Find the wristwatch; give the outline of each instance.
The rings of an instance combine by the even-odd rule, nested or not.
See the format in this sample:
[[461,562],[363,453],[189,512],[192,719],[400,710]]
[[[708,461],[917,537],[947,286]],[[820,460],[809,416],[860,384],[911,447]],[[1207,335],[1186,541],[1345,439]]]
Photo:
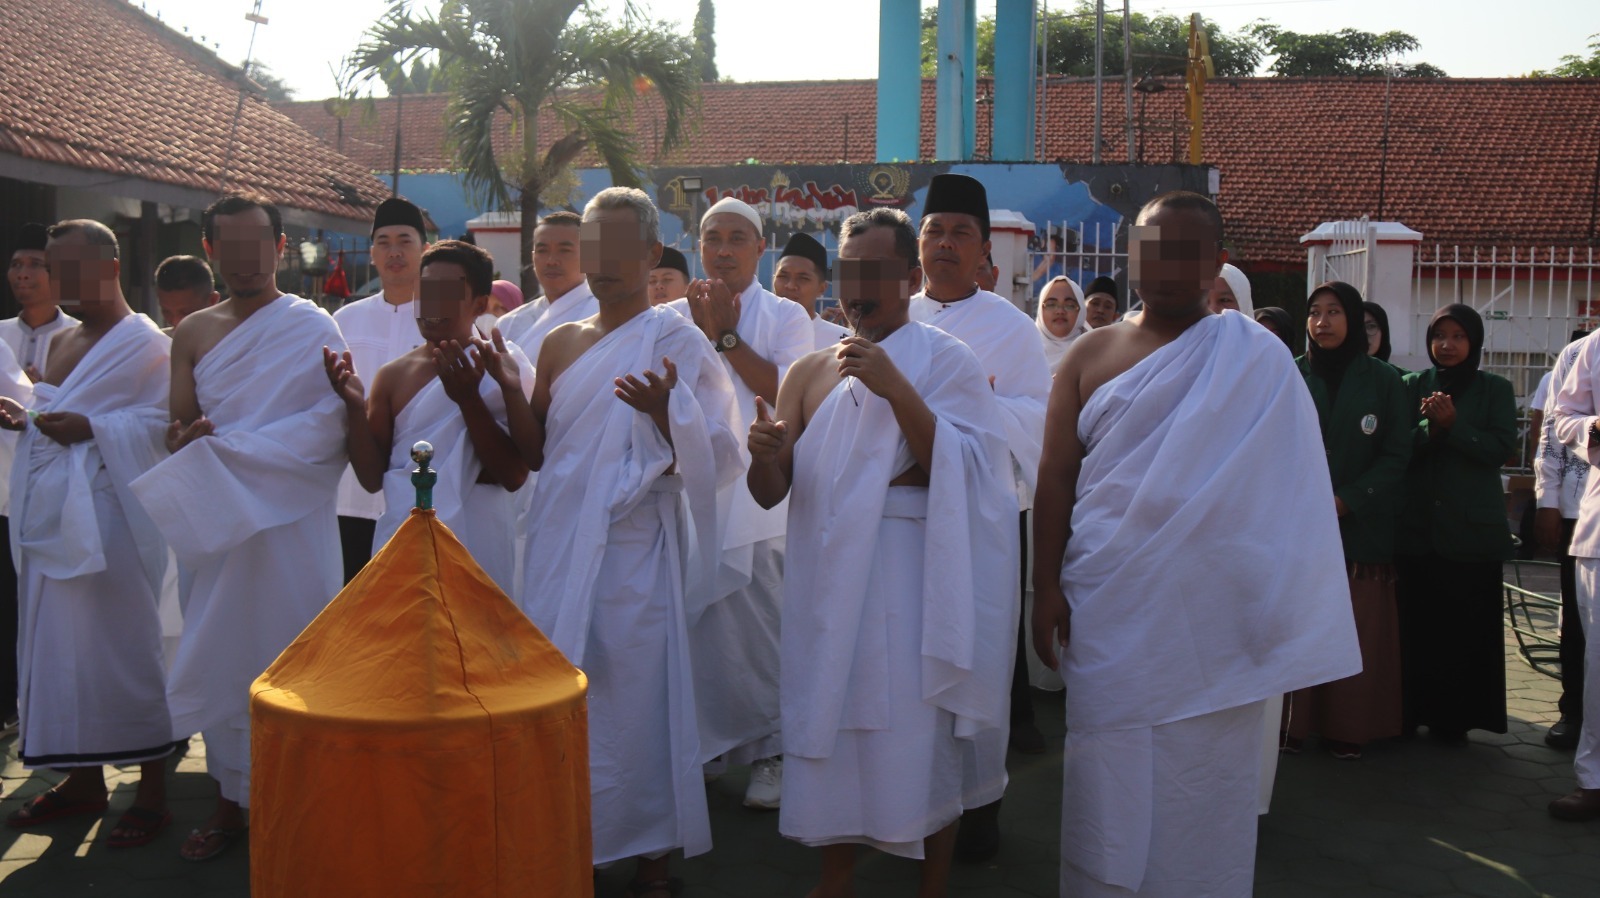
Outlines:
[[742,341],[736,331],[732,330],[728,330],[721,333],[714,343],[714,350],[720,353],[731,351],[736,349],[740,346]]

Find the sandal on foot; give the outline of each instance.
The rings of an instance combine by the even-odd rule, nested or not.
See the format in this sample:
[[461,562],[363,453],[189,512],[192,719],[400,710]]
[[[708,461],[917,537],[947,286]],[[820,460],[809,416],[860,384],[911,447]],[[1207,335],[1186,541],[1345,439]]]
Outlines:
[[627,893],[630,898],[644,898],[651,893],[658,892],[665,892],[670,896],[676,896],[681,893],[683,884],[681,879],[674,877],[670,878],[645,881],[637,881],[630,883],[627,887]]
[[[170,822],[172,818],[170,810],[135,807],[130,808],[120,817],[108,839],[108,847],[112,849],[121,849],[141,846],[152,842]],[[129,835],[117,836],[119,830]]]
[[[202,862],[215,858],[223,853],[246,831],[242,827],[233,829],[215,828],[203,831],[198,829],[192,830],[180,850],[180,858],[193,862]],[[191,846],[204,849],[209,845],[209,849],[203,850],[198,854],[190,854],[183,851]]]
[[104,798],[86,801],[75,800],[65,797],[55,788],[33,797],[21,808],[9,815],[6,820],[7,827],[18,829],[29,828],[69,817],[84,815],[98,815],[104,812],[108,806],[108,801]]

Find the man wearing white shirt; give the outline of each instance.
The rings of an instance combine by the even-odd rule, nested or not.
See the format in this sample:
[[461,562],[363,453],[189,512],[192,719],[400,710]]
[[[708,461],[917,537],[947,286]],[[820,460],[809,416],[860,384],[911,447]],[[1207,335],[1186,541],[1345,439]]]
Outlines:
[[[1600,462],[1600,354],[1600,345],[1593,334],[1580,341],[1570,369],[1549,401],[1547,416],[1552,419],[1552,435],[1591,467]],[[1584,717],[1574,762],[1578,789],[1549,803],[1548,810],[1554,818],[1578,822],[1600,818],[1600,683],[1595,682],[1600,672],[1600,638],[1587,641],[1585,654]],[[1568,553],[1576,559],[1576,583],[1577,605],[1585,632],[1600,624],[1600,477],[1587,476]]]
[[[985,731],[962,747],[968,752],[963,820],[956,847],[957,858],[970,863],[984,862],[999,850],[998,808],[1007,782],[1005,759],[1007,746],[1026,753],[1043,753],[1047,744],[1036,726],[1029,692],[1020,617],[1023,587],[1028,565],[1022,536],[1038,470],[1044,431],[1045,409],[1052,379],[1034,320],[1000,295],[982,289],[977,280],[979,267],[990,253],[989,205],[983,184],[965,175],[943,174],[933,177],[927,190],[919,235],[919,253],[924,275],[924,291],[911,298],[910,319],[940,328],[968,345],[977,357],[1000,404],[1011,456],[1020,521],[1013,535],[1022,567],[1015,580],[994,583],[988,601],[1011,604],[1019,635],[1012,664],[1009,730]],[[996,702],[1006,702],[1007,696],[994,696]]]
[[787,242],[774,270],[773,291],[776,295],[799,304],[810,318],[814,337],[814,348],[819,350],[836,344],[851,333],[849,328],[816,315],[816,302],[829,291],[830,273],[826,250],[818,241],[804,233],[796,233]]
[[501,316],[498,327],[506,341],[517,345],[535,365],[545,336],[560,324],[584,319],[598,314],[599,306],[586,281],[581,262],[579,231],[582,219],[576,213],[560,211],[542,217],[534,231],[532,252],[534,272],[544,294]]
[[1535,456],[1536,532],[1540,544],[1559,557],[1562,610],[1560,621],[1560,648],[1562,694],[1558,703],[1560,718],[1545,735],[1545,742],[1552,747],[1566,751],[1576,747],[1583,722],[1583,688],[1585,641],[1576,594],[1576,561],[1568,550],[1574,532],[1588,473],[1587,461],[1568,450],[1554,434],[1553,415],[1548,414],[1552,392],[1548,385],[1559,387],[1571,370],[1585,332],[1574,331],[1571,342],[1562,350],[1552,371],[1545,374],[1530,404],[1537,427],[1537,446]]
[[22,240],[12,253],[8,268],[8,281],[21,313],[15,318],[0,320],[0,337],[10,348],[30,380],[37,383],[46,367],[52,337],[57,331],[78,324],[78,320],[60,311],[56,294],[45,259],[46,229],[44,225],[32,223],[22,226]]
[[[333,316],[347,342],[356,374],[369,381],[381,367],[424,343],[417,326],[415,304],[423,252],[428,248],[421,209],[401,197],[391,197],[378,205],[373,223],[371,257],[379,272],[381,292],[341,307]],[[365,492],[348,465],[338,486],[337,509],[343,560],[344,582],[348,583],[372,557],[375,526],[385,507],[383,495]]]
[[[761,509],[742,477],[719,492],[719,504],[727,511],[718,581],[702,615],[690,625],[690,637],[703,759],[752,764],[745,805],[760,808],[778,808],[781,794],[781,728],[778,691],[780,628],[787,504]],[[707,211],[700,223],[701,262],[709,279],[693,281],[685,298],[667,305],[693,321],[721,356],[737,395],[741,434],[756,418],[755,397],[760,396],[771,406],[787,368],[813,349],[814,339],[807,315],[799,306],[764,289],[755,276],[765,247],[760,216],[750,205],[726,196]]]

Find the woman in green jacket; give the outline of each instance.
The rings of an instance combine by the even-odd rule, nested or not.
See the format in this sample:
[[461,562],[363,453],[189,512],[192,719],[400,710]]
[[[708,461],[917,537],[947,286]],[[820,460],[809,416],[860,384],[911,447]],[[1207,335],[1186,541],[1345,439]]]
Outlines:
[[1402,502],[1406,470],[1411,456],[1414,425],[1404,384],[1392,367],[1368,355],[1362,300],[1356,288],[1340,281],[1320,285],[1310,296],[1306,329],[1310,338],[1308,353],[1297,362],[1317,409],[1328,459],[1363,666],[1361,674],[1291,694],[1286,707],[1285,749],[1294,751],[1309,733],[1319,734],[1336,758],[1358,759],[1366,742],[1398,736],[1402,728],[1401,659],[1393,558],[1395,522]]
[[1419,419],[1397,549],[1402,642],[1408,723],[1428,726],[1430,735],[1450,741],[1461,741],[1470,728],[1506,733],[1506,686],[1501,582],[1503,562],[1512,556],[1500,468],[1517,447],[1516,404],[1509,381],[1478,369],[1484,338],[1483,321],[1471,307],[1454,303],[1436,312],[1427,332],[1429,356],[1435,367],[1407,375],[1405,381]]

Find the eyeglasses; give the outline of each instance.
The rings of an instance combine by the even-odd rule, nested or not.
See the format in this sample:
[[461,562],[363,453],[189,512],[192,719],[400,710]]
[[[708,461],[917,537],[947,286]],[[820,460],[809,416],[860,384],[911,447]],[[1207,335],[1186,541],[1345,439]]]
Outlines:
[[1047,310],[1072,309],[1076,309],[1078,306],[1075,300],[1052,300],[1046,300],[1041,307]]

